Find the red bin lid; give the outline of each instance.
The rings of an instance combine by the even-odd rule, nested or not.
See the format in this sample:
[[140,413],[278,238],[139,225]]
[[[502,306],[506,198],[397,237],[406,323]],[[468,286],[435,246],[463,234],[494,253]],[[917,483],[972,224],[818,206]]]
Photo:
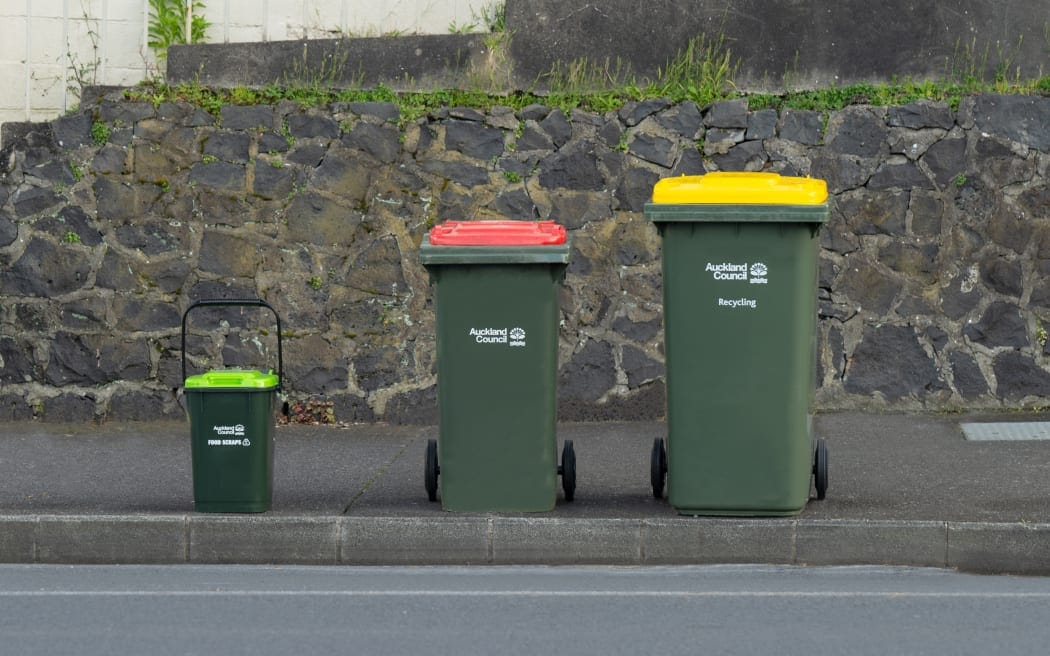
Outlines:
[[567,237],[565,227],[550,221],[482,220],[484,221],[448,221],[434,227],[430,232],[430,244],[441,246],[532,246],[565,244]]

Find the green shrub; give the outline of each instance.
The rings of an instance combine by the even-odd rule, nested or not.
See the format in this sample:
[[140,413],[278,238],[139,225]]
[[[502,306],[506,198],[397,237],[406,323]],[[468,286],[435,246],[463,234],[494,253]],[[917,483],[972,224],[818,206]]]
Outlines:
[[[204,40],[206,30],[210,25],[203,16],[204,3],[197,0],[149,0],[150,12],[148,28],[148,45],[154,52],[158,60],[165,60],[169,46],[176,44],[197,43]],[[188,3],[192,3],[192,16],[190,34],[186,35],[186,12]]]

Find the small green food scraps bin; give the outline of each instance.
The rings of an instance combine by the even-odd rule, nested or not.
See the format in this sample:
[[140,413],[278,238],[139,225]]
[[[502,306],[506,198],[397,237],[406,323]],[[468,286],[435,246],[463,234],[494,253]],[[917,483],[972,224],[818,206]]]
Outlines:
[[556,477],[561,474],[565,499],[572,500],[575,488],[575,456],[571,440],[563,445],[561,466],[557,465],[556,398],[559,290],[571,252],[565,228],[550,221],[450,221],[434,227],[420,245],[421,260],[434,282],[440,440],[428,440],[425,464],[425,488],[431,501],[437,501],[439,481],[442,508],[455,511],[549,511],[556,505]]
[[813,440],[811,411],[815,386],[816,297],[818,234],[828,217],[826,182],[817,179],[785,177],[774,173],[714,173],[660,180],[654,187],[652,202],[645,205],[645,217],[655,223],[662,238],[668,440],[656,439],[649,464],[654,496],[662,497],[666,478],[670,503],[683,515],[793,515],[805,508],[814,479],[818,498],[824,498],[827,482],[827,449],[823,440]]
[[275,310],[263,301],[251,299],[244,300],[206,299],[192,304],[183,316],[182,333],[184,390],[191,430],[192,469],[195,510],[199,512],[243,513],[265,512],[271,508],[273,492],[273,455],[277,394],[281,386],[282,376],[270,370],[266,372],[247,369],[221,369],[186,377],[185,341],[187,315],[195,308],[210,306],[260,306],[273,310],[277,323],[279,372],[283,370],[280,336],[280,319]]

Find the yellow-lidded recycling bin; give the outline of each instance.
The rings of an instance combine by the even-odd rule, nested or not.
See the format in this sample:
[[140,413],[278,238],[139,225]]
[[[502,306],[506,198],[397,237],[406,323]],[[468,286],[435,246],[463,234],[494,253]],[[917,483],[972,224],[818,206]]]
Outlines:
[[827,188],[823,180],[782,176],[774,173],[714,173],[663,179],[654,186],[652,201],[645,206],[646,218],[655,223],[662,237],[668,434],[666,448],[661,438],[654,442],[650,465],[654,496],[662,497],[666,477],[669,502],[683,515],[791,515],[802,511],[809,497],[811,478],[815,478],[818,499],[824,496],[827,484],[827,448],[823,440],[813,441],[811,412],[815,385],[816,299],[818,235],[827,218]]

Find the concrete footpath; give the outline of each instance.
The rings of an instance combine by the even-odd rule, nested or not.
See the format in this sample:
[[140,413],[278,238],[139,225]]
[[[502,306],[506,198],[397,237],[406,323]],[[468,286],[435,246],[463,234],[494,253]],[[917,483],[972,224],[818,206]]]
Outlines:
[[438,436],[436,428],[372,425],[348,427],[283,426],[276,429],[274,510],[257,515],[203,514],[193,510],[188,422],[81,424],[0,423],[0,563],[251,563],[385,565],[406,564],[608,564],[619,565],[745,563],[821,565],[876,564],[957,568],[972,572],[1050,574],[1050,441],[967,441],[959,425],[963,422],[1034,422],[1048,419],[1044,415],[1012,413],[986,416],[829,414],[816,417],[816,432],[829,443],[830,482],[826,501],[812,500],[800,516],[788,518],[699,518],[678,516],[667,501],[652,498],[648,468],[652,439],[665,436],[665,424],[653,422],[563,424],[558,426],[558,441],[573,439],[577,458],[577,497],[543,514],[453,514],[428,501],[423,483],[425,439]]

